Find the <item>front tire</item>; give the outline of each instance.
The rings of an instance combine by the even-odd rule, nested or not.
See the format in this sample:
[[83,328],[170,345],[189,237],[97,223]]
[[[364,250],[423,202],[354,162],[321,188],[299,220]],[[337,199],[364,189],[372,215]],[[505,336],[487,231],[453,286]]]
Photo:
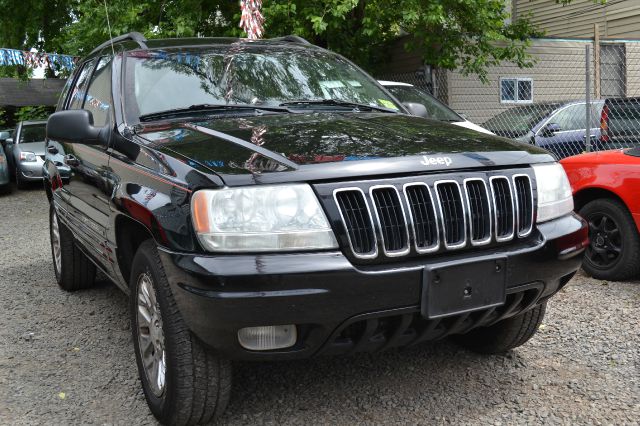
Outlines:
[[130,282],[131,289],[130,312],[135,353],[140,377],[147,402],[153,414],[162,424],[179,425],[189,425],[207,423],[222,414],[229,400],[231,383],[231,367],[229,361],[220,357],[209,349],[192,334],[183,321],[173,296],[154,243],[150,239],[141,245],[134,257]]
[[57,283],[64,291],[74,291],[89,288],[94,285],[96,274],[96,267],[77,246],[69,229],[59,221],[56,211],[52,203],[50,209],[50,236],[53,265]]
[[592,201],[580,209],[579,213],[589,224],[590,244],[585,253],[583,261],[583,269],[594,278],[615,281],[627,280],[640,274],[640,263],[637,258],[640,254],[640,237],[635,223],[625,205],[614,199],[603,198]]
[[522,345],[535,335],[544,317],[546,310],[546,302],[536,306],[536,307],[518,315],[506,319],[487,327],[480,327],[472,330],[467,334],[456,336],[457,342],[463,346],[475,352],[486,354],[500,354]]

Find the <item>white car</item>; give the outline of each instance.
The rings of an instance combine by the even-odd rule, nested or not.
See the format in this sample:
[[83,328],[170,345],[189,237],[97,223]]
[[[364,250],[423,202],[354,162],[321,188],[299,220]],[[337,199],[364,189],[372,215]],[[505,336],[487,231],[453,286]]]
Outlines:
[[425,118],[448,122],[455,125],[488,134],[493,134],[492,132],[467,120],[431,95],[412,85],[407,83],[387,81],[379,81],[379,83],[392,93],[397,99],[403,103],[413,103],[425,105],[426,110]]

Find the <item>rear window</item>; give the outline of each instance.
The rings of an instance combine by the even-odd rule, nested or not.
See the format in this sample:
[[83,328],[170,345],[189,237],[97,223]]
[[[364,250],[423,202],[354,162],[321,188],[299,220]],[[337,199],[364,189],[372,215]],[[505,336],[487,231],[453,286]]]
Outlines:
[[640,99],[629,99],[625,100],[612,100],[606,103],[609,108],[608,117],[609,118],[609,130],[613,136],[614,135],[640,134]]
[[514,107],[507,110],[486,121],[483,126],[495,133],[502,135],[508,135],[514,137],[521,136],[532,130],[534,126],[550,114],[557,108],[557,104],[548,104],[542,105],[530,105],[519,107]]
[[21,130],[20,139],[18,143],[23,143],[44,142],[46,134],[46,123],[41,123],[43,124],[23,125]]

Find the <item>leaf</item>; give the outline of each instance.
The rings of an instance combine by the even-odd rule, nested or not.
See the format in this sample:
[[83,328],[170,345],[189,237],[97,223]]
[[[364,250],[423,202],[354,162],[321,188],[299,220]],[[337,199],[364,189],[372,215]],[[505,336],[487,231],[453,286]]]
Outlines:
[[66,396],[65,392],[60,392],[58,395],[58,397],[62,400],[63,400],[67,397]]
[[322,16],[311,16],[310,18],[313,28],[316,33],[316,34],[320,34],[324,32],[325,31],[327,27],[327,23],[324,21]]

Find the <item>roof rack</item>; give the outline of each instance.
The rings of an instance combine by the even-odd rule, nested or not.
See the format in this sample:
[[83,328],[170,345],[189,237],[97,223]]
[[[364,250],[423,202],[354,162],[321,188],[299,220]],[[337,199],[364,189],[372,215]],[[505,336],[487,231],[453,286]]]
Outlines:
[[297,35],[287,35],[280,37],[270,39],[273,41],[280,41],[298,43],[310,45],[312,44],[307,40]]
[[141,48],[146,49],[147,47],[146,42],[147,40],[144,35],[138,32],[131,32],[113,38],[103,43],[91,51],[89,55],[91,55],[103,49],[104,48],[116,43],[129,40],[137,42]]

